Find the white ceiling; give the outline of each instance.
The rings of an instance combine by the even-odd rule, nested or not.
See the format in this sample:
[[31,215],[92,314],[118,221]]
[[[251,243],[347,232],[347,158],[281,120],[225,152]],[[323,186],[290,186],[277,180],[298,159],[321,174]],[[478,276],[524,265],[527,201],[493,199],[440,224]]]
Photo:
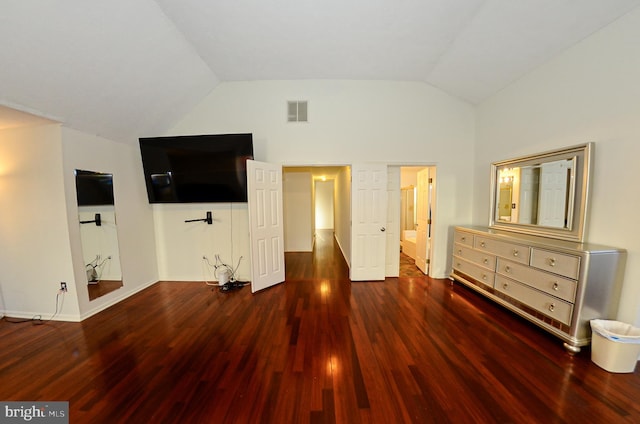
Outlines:
[[222,81],[313,79],[343,79],[417,81],[430,84],[471,103],[479,103],[555,55],[640,5],[640,0],[217,0],[121,0],[99,1],[75,0],[1,0],[0,25],[0,105],[34,113],[89,133],[124,141],[162,134]]

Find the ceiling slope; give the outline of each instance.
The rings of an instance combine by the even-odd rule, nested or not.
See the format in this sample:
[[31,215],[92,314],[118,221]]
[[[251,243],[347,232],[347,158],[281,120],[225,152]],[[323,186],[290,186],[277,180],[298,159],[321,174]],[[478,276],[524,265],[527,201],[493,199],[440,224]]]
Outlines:
[[161,135],[222,81],[327,79],[416,81],[427,83],[470,103],[479,103],[543,63],[640,5],[640,0],[271,0],[114,0],[107,2],[79,0],[3,0],[0,15],[0,44],[3,55],[0,61],[0,104],[59,121],[76,129],[122,141],[136,142],[137,137]]
[[38,114],[81,130],[116,140],[130,141],[141,135],[154,135],[160,133],[186,113],[219,82],[217,77],[152,0],[135,0],[87,1],[83,0],[47,1],[3,0],[0,16],[0,39],[2,55],[0,70],[0,104]]

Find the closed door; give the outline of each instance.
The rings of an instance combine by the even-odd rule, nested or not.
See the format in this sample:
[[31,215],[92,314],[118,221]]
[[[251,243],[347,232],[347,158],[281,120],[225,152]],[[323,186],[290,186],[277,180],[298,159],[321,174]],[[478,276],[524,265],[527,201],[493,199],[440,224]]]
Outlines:
[[352,169],[352,250],[350,272],[350,279],[354,281],[377,280],[384,280],[385,274],[387,190],[387,166],[378,164],[353,164]]

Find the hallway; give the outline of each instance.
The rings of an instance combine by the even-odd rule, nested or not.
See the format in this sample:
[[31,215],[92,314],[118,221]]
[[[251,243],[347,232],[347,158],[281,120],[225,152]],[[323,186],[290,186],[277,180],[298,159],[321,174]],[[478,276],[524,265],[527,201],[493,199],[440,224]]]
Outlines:
[[285,259],[286,281],[305,279],[344,279],[348,280],[349,270],[347,264],[333,235],[333,230],[319,230],[316,232],[315,243],[312,252],[285,252]]
[[[313,252],[287,252],[285,255],[285,261],[286,277],[287,281],[294,279],[349,279],[349,269],[341,252],[340,248],[333,235],[333,230],[317,230]],[[405,254],[400,253],[400,278],[427,278],[416,266],[414,260]]]

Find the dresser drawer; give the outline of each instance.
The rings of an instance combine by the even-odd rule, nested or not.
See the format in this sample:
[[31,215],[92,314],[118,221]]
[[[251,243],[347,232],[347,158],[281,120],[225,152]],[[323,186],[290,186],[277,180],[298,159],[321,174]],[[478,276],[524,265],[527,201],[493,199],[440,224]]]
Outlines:
[[456,230],[454,233],[454,242],[469,246],[473,246],[473,234],[461,231]]
[[578,279],[580,260],[579,256],[568,255],[536,248],[532,248],[532,252],[531,265],[537,268],[574,279]]
[[525,304],[531,308],[545,315],[566,325],[570,325],[573,307],[573,305],[539,291],[530,287],[511,280],[500,275],[496,275],[496,279],[495,290],[503,293]]
[[527,264],[529,263],[530,249],[528,246],[511,243],[497,240],[480,236],[475,236],[474,241],[474,247],[478,250],[506,258],[516,262]]
[[482,267],[489,269],[491,271],[495,270],[496,261],[496,257],[483,252],[478,251],[464,245],[456,243],[454,247],[454,255],[467,260]]
[[575,301],[575,297],[577,285],[576,281],[542,271],[517,263],[498,258],[496,272],[509,278],[526,284],[554,296],[572,303]]
[[493,287],[495,277],[495,273],[472,263],[468,261],[457,256],[453,256],[453,266],[454,270],[458,271],[471,277],[481,283],[489,287]]

